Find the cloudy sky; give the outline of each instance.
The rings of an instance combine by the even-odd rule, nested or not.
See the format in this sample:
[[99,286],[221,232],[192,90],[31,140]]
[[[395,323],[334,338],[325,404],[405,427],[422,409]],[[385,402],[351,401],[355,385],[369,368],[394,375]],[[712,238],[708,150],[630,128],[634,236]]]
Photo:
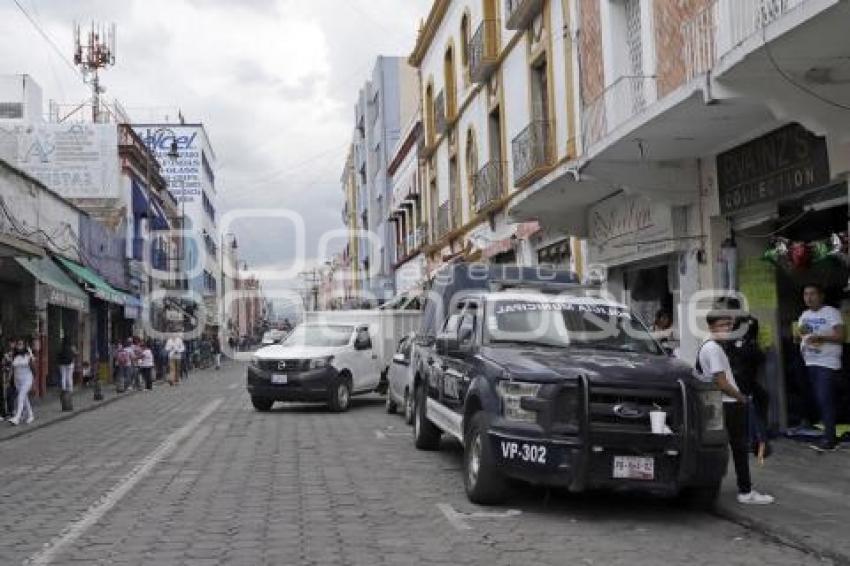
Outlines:
[[[17,0],[67,57],[64,61],[22,13],[14,0],[0,0],[0,73],[28,73],[44,88],[45,98],[68,104],[83,102],[90,93],[67,63],[73,53],[72,22],[116,22],[118,30],[117,64],[102,75],[108,98],[118,98],[136,121],[175,116],[174,108],[180,108],[187,121],[205,123],[218,157],[217,185],[222,209],[248,208],[291,209],[302,214],[307,227],[307,242],[317,242],[322,231],[341,227],[342,194],[339,181],[353,124],[353,103],[378,54],[408,56],[414,43],[419,20],[427,15],[430,0]],[[237,226],[241,255],[254,268],[292,261],[292,231],[279,222],[259,221]],[[317,250],[307,247],[307,257],[316,258]]]

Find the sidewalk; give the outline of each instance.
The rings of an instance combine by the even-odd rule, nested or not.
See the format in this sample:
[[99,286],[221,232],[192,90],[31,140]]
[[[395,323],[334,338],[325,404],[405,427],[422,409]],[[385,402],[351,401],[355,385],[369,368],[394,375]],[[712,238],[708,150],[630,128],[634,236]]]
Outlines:
[[850,564],[850,533],[847,528],[850,518],[850,447],[846,446],[834,453],[821,454],[810,449],[806,444],[778,438],[772,445],[774,451],[762,467],[750,460],[755,489],[776,496],[776,503],[768,506],[745,506],[737,503],[734,471],[731,467],[725,481],[718,512],[721,516],[783,541],[793,546],[834,560],[836,564]]
[[[0,422],[0,442],[25,434],[33,430],[72,418],[78,414],[93,410],[127,396],[135,393],[131,388],[124,393],[118,395],[112,383],[102,385],[103,401],[94,401],[93,397],[94,391],[92,387],[75,386],[73,397],[74,412],[62,412],[59,399],[59,388],[50,388],[45,396],[41,399],[31,398],[36,420],[31,424],[14,426],[5,421]],[[161,382],[154,382],[155,386]]]

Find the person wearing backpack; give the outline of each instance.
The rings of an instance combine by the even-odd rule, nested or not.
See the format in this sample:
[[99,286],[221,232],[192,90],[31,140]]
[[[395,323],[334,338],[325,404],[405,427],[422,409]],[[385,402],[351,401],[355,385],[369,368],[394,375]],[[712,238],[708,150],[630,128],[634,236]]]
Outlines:
[[742,504],[755,504],[760,505],[771,504],[775,499],[771,496],[757,492],[752,487],[749,465],[748,399],[739,390],[727,356],[721,344],[729,339],[734,323],[733,317],[723,312],[713,311],[707,315],[706,320],[711,335],[702,345],[697,354],[696,369],[700,378],[704,381],[715,383],[722,393],[724,419],[736,474],[738,490],[737,501]]

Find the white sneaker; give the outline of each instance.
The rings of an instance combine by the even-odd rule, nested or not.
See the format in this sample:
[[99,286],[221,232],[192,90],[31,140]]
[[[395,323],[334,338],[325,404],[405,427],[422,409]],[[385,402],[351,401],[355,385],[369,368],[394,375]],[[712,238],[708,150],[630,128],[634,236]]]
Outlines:
[[8,421],[11,425],[16,426],[19,424],[19,419],[12,417]]
[[738,494],[737,498],[738,502],[742,504],[763,505],[773,504],[774,498],[770,495],[760,493],[752,489],[748,494]]
[[31,424],[33,423],[35,419],[33,415],[31,415],[26,419],[25,424]]

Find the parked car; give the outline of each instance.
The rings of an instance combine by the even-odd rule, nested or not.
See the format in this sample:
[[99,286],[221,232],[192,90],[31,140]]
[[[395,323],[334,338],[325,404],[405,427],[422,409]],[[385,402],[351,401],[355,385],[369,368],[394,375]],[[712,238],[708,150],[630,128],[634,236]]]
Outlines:
[[394,355],[388,373],[388,383],[386,403],[386,411],[391,414],[395,413],[401,408],[404,419],[407,424],[413,424],[413,384],[414,372],[418,364],[418,351],[415,339],[415,333],[411,333],[401,339]]
[[349,408],[351,396],[375,391],[381,381],[369,326],[364,324],[329,324],[315,323],[298,325],[282,344],[263,347],[256,352],[247,371],[247,388],[253,405],[257,411],[270,411],[275,401],[326,402],[333,411],[344,412]]
[[542,276],[532,269],[495,270],[484,279],[472,279],[463,264],[450,267],[453,276],[433,288],[441,300],[428,301],[415,376],[414,439],[417,449],[437,449],[443,432],[464,443],[464,483],[468,498],[475,503],[496,503],[506,495],[507,477],[566,488],[575,492],[598,488],[644,491],[668,495],[682,494],[707,507],[716,499],[728,460],[720,394],[714,386],[694,378],[690,367],[666,355],[626,306],[599,297],[593,289],[582,288],[569,273]]

